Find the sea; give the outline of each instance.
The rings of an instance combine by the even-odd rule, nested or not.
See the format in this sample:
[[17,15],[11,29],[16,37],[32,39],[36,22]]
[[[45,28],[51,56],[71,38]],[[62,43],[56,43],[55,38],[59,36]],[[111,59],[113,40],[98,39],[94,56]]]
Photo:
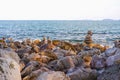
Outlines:
[[88,30],[91,30],[93,33],[92,40],[93,38],[94,43],[99,43],[103,45],[107,45],[111,46],[115,45],[112,43],[116,40],[120,40],[120,20],[0,20],[0,38],[4,37],[7,38],[14,38],[12,39],[21,41],[27,38],[34,39],[42,39],[43,36],[49,37],[50,39],[55,40],[62,40],[71,42],[75,43],[75,42],[79,43],[83,42],[84,39]]

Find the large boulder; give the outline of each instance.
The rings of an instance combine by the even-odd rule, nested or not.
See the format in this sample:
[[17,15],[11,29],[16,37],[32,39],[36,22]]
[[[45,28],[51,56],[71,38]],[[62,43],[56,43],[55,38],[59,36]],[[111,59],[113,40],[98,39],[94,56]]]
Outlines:
[[37,78],[41,73],[49,71],[50,70],[44,67],[41,67],[40,69],[33,71],[28,75],[22,79],[25,80],[36,80]]
[[41,69],[41,67],[43,67],[47,68],[47,65],[43,63],[40,63],[36,61],[31,61],[27,64],[26,64],[24,68],[22,69],[21,74],[22,78],[24,78],[29,75],[34,71]]
[[94,55],[92,58],[91,64],[91,68],[96,69],[102,69],[106,67],[106,59],[105,59],[102,57],[98,55]]
[[118,54],[108,57],[106,61],[107,65],[108,66],[109,66],[113,65],[117,63],[118,64],[120,64],[120,54]]
[[107,68],[102,74],[98,76],[97,80],[120,80],[120,64],[117,64],[112,66]]
[[26,47],[28,48],[23,48],[16,50],[16,52],[20,58],[23,58],[24,57],[24,53],[31,53],[31,47]]
[[9,58],[10,59],[2,58],[0,56],[0,80],[21,80],[20,68],[18,64],[13,60]]
[[69,73],[66,74],[70,77],[71,80],[97,80],[97,71],[95,70],[91,70],[90,68],[86,69],[88,68],[85,69],[83,68],[79,68]]
[[26,65],[22,71],[21,70],[21,74],[22,78],[23,78],[31,73],[31,72],[36,70],[40,68],[42,66],[38,63],[40,62],[35,61],[31,61],[27,64]]
[[110,48],[106,50],[105,53],[106,58],[107,57],[111,56],[115,54],[117,50],[117,48]]
[[9,51],[1,49],[0,50],[0,57],[6,58],[10,58],[14,60],[18,63],[19,63],[20,59],[18,55],[18,54],[13,51]]
[[66,76],[64,72],[56,71],[57,72],[53,71],[48,71],[50,72],[45,72],[41,74],[40,75],[36,80],[70,80],[70,79],[67,75]]
[[51,61],[48,65],[54,70],[57,70],[60,71],[58,70],[66,72],[68,70],[75,67],[76,66],[80,66],[84,63],[83,62],[82,58],[78,55],[79,56],[67,56],[62,58],[58,60]]

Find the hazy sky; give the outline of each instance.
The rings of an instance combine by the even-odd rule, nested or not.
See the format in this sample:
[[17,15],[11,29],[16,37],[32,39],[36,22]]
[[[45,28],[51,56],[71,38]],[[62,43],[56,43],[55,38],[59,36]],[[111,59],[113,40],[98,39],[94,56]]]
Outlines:
[[0,19],[3,20],[17,20],[21,19],[26,20],[30,19],[39,20],[77,20],[86,19],[99,20],[108,18],[111,19],[120,19],[120,0],[0,0]]

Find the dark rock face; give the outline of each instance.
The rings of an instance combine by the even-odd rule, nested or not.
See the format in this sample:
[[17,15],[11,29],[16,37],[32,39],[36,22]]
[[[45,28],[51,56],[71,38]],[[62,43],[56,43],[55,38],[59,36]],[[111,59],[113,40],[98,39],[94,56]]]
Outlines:
[[97,79],[98,80],[120,80],[120,64],[117,64],[112,66],[107,68]]

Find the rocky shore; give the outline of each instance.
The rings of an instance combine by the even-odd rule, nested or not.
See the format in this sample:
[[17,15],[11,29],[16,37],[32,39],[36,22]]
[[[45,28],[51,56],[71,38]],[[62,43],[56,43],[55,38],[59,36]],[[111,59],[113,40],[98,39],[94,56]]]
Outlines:
[[41,40],[38,39],[36,40],[27,39],[21,42],[12,40],[12,38],[6,39],[4,38],[0,40],[0,80],[120,80],[120,40],[116,40],[113,47],[109,49],[109,46],[105,46],[95,43],[92,39],[92,35],[94,34],[90,31],[88,31],[84,40],[82,43],[74,43],[74,44],[69,42],[58,40],[49,40],[51,39],[45,37]]

